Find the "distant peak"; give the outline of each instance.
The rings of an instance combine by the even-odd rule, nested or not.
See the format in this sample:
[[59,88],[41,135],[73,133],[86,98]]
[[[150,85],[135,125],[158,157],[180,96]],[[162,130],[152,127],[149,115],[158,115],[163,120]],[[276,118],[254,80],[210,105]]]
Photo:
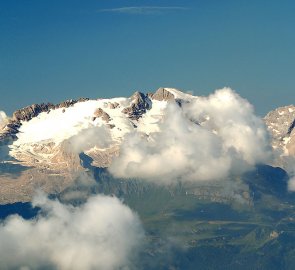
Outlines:
[[153,94],[151,96],[152,99],[160,101],[164,100],[166,101],[170,100],[174,100],[175,98],[175,96],[169,91],[165,88],[162,87],[160,88]]
[[164,100],[166,101],[178,99],[183,100],[185,100],[193,98],[194,97],[190,94],[185,93],[177,89],[173,88],[165,88],[161,87],[153,94],[151,96],[152,99],[161,101]]

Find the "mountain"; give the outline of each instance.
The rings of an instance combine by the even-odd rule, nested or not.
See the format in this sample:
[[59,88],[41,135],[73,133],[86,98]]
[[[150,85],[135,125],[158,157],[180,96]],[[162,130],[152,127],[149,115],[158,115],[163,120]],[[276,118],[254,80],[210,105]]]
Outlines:
[[[180,109],[172,114],[182,114],[183,120],[178,121],[189,121],[191,125],[189,129],[198,126],[207,130],[212,134],[224,133],[222,138],[229,137],[229,141],[225,143],[225,147],[232,147],[231,144],[236,142],[237,138],[230,138],[234,132],[230,133],[232,119],[228,119],[228,129],[222,115],[218,121],[213,119],[218,116],[218,111],[206,111],[207,104],[202,103],[203,97],[194,96],[171,88],[159,88],[156,92],[145,94],[137,91],[129,98],[122,97],[118,98],[91,100],[87,98],[81,98],[77,100],[68,100],[59,104],[34,104],[14,112],[12,116],[2,128],[0,132],[0,174],[2,185],[0,192],[0,203],[8,203],[22,201],[30,201],[37,187],[49,193],[59,193],[74,183],[80,174],[91,167],[100,168],[108,168],[120,153],[122,142],[127,135],[136,133],[150,140],[160,140],[154,138],[153,134],[160,132],[160,126],[164,120],[166,112],[172,103]],[[264,119],[272,136],[272,144],[274,148],[280,148],[288,154],[293,154],[295,109],[292,105],[270,112]],[[245,121],[258,126],[257,133],[253,138],[262,137],[261,124],[250,115],[249,119],[241,120],[242,125]],[[196,117],[191,114],[189,109],[183,110],[200,99],[199,107],[200,113]],[[231,98],[226,92],[222,96],[218,97],[222,107]],[[239,145],[238,141],[237,151],[245,151],[242,147],[250,149],[252,155],[258,148],[252,150],[247,146]],[[189,193],[195,192],[201,196],[205,193],[198,188],[194,191],[189,189]],[[254,164],[248,157],[249,153],[244,152],[244,159]],[[240,103],[234,108],[239,110]],[[177,139],[182,141],[182,136]],[[216,101],[212,100],[213,106]],[[162,147],[160,143],[157,147]],[[259,158],[263,154],[258,154]],[[218,196],[214,196],[216,201]]]
[[[102,126],[107,128],[114,143],[110,148],[118,146],[122,138],[125,134],[137,129],[147,134],[155,129],[156,124],[161,120],[162,113],[169,101],[174,100],[180,104],[185,101],[187,102],[194,97],[183,93],[175,89],[168,89],[160,88],[156,93],[146,95],[137,91],[129,98],[121,98],[90,100],[89,99],[69,100],[57,105],[49,104],[35,104],[19,110],[13,113],[13,117],[9,120],[8,124],[4,126],[0,134],[0,140],[5,141],[12,140],[8,154],[26,165],[41,166],[49,161],[52,168],[58,167],[58,162],[55,161],[60,153],[56,153],[57,149],[65,149],[67,140],[87,128],[93,128]],[[107,150],[103,148],[96,151],[103,150]]]
[[271,151],[269,144],[277,151],[279,156],[293,157],[292,145],[294,130],[295,108],[291,106],[280,108],[268,114],[263,120],[255,116],[251,105],[231,91],[225,89],[208,97],[198,97],[170,88],[160,88],[154,93],[135,92],[130,98],[68,100],[57,105],[49,104],[32,105],[17,111],[7,120],[0,133],[0,182],[0,219],[15,214],[30,220],[43,211],[29,203],[38,188],[48,193],[51,199],[56,198],[65,205],[80,206],[97,193],[118,197],[138,215],[145,230],[145,237],[140,250],[139,258],[130,269],[293,269],[295,261],[294,239],[295,195],[288,191],[288,173],[277,165],[285,165],[278,159],[274,161],[269,159]]
[[[108,136],[107,140],[112,142],[107,144],[100,142],[100,138],[95,138],[94,142],[88,141],[84,148],[84,152],[92,161],[93,166],[104,168],[109,166],[113,156],[118,155],[120,143],[125,134],[138,130],[147,135],[157,129],[157,123],[161,121],[164,110],[169,102],[176,102],[180,107],[183,102],[188,102],[196,97],[171,88],[160,88],[154,93],[144,94],[136,91],[130,98],[119,98],[91,100],[84,98],[77,100],[68,100],[56,105],[50,103],[46,104],[34,104],[14,112],[12,117],[0,132],[1,152],[2,157],[1,170],[1,177],[5,187],[0,192],[0,202],[26,201],[30,199],[35,187],[42,187],[48,192],[59,192],[71,183],[80,172],[84,170],[79,154],[83,150],[73,145],[81,143],[78,136],[83,136],[83,143],[94,134],[104,128],[104,136]],[[18,179],[12,182],[9,178],[14,178],[14,174],[18,174]]]

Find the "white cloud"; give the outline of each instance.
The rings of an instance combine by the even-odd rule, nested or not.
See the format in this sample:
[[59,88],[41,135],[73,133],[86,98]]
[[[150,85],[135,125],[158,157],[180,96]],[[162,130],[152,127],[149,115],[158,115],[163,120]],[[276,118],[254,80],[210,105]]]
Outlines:
[[277,161],[278,161],[282,168],[284,168],[288,174],[288,190],[292,192],[294,192],[295,190],[295,158],[294,156],[286,155],[281,151],[277,151],[275,152]]
[[160,132],[151,133],[148,137],[136,132],[126,136],[121,146],[119,157],[115,158],[109,169],[112,174],[117,177],[127,177],[141,178],[162,183],[170,183],[178,180],[187,181],[214,180],[225,178],[232,173],[242,173],[257,163],[263,163],[269,161],[271,150],[267,131],[261,119],[255,115],[251,105],[230,89],[224,88],[207,97],[197,98],[179,108],[175,103],[168,104],[163,121],[159,126]]
[[79,154],[80,153],[89,150],[94,147],[100,148],[104,148],[108,147],[111,143],[111,136],[109,130],[104,126],[92,126],[94,127],[89,127],[80,131],[79,133],[69,138],[68,141],[72,151]]
[[178,11],[182,11],[187,10],[187,8],[178,6],[135,6],[131,7],[123,7],[107,9],[102,9],[98,11],[101,12],[108,12],[126,14],[145,15],[162,14],[165,12]]
[[57,201],[49,200],[43,195],[39,195],[34,199],[33,204],[42,208],[43,215],[39,213],[38,217],[32,220],[25,220],[16,215],[8,218],[0,225],[0,269],[12,269],[16,268],[25,269],[41,269],[45,268],[66,270],[69,269],[104,269],[108,270],[126,266],[134,253],[135,253],[143,236],[143,231],[138,217],[126,206],[121,203],[117,198],[98,195],[89,199],[85,204],[79,207],[75,207],[68,205],[64,205]]
[[4,111],[0,111],[0,130],[7,124],[8,120],[8,118],[5,112]]

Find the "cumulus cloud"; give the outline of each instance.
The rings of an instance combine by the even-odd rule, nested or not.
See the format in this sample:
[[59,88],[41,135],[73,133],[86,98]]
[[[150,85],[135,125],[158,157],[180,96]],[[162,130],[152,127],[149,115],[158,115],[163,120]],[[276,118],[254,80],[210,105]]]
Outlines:
[[76,153],[80,153],[89,150],[94,147],[101,148],[105,148],[109,146],[111,142],[111,136],[109,131],[106,127],[102,126],[93,126],[95,127],[90,127],[82,130],[77,134],[69,138],[68,141],[71,147],[71,150]]
[[288,190],[292,192],[294,192],[295,190],[295,159],[294,157],[289,155],[285,155],[282,151],[277,151],[276,153],[276,157],[279,164],[281,164],[281,167],[285,169],[288,174],[289,179],[288,180]]
[[0,268],[3,269],[59,269],[63,270],[70,269],[107,269],[117,269],[128,265],[132,256],[135,252],[143,236],[143,231],[138,217],[126,206],[121,203],[117,198],[98,195],[89,199],[85,204],[79,207],[75,207],[68,205],[64,205],[57,201],[47,199],[43,194],[39,194],[33,201],[33,205],[41,208],[41,213],[35,219],[29,220],[25,220],[19,216],[15,215],[8,218],[0,225]]
[[146,136],[137,132],[127,135],[122,143],[119,156],[114,159],[109,169],[113,176],[127,178],[141,178],[160,183],[170,183],[178,180],[189,181],[216,180],[226,178],[229,174],[242,173],[256,164],[268,162],[271,156],[271,150],[268,133],[261,119],[254,114],[254,109],[248,101],[242,98],[229,88],[224,88],[207,97],[196,98],[180,107],[174,103],[168,104],[162,121],[159,125],[159,132],[154,132]]
[[4,111],[0,111],[0,130],[7,124],[8,120],[8,118],[5,112]]

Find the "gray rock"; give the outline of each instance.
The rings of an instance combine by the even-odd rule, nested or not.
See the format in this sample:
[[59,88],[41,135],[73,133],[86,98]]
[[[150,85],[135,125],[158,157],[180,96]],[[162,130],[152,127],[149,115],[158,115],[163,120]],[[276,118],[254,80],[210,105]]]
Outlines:
[[160,101],[165,100],[165,101],[174,100],[175,98],[173,94],[168,91],[164,88],[159,88],[154,94],[150,94],[150,95],[152,99]]

